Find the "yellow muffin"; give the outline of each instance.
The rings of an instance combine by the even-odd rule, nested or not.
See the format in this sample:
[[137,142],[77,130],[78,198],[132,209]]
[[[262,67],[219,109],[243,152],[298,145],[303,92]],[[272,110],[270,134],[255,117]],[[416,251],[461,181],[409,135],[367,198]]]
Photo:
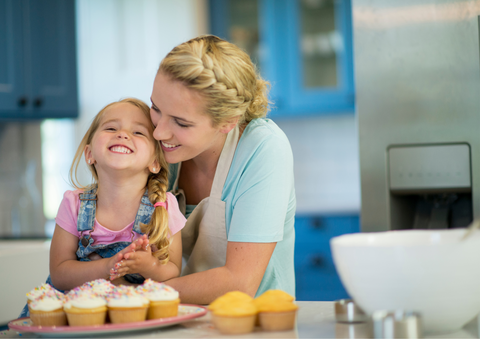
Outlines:
[[294,297],[280,290],[269,290],[254,300],[254,303],[258,311],[258,321],[263,330],[270,331],[278,331],[291,330],[295,327],[296,314],[299,307],[293,302]]
[[212,322],[217,329],[223,334],[242,334],[252,332],[255,325],[257,310],[253,302],[253,298],[244,293],[237,291],[233,292],[230,292],[218,298],[208,306],[211,313]]

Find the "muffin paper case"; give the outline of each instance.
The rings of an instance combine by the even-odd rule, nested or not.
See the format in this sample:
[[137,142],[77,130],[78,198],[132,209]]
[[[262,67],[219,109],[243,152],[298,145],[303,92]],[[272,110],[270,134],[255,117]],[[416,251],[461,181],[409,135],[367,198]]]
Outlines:
[[123,285],[115,287],[108,296],[108,300],[107,304],[108,308],[108,312],[111,323],[123,323],[143,321],[146,320],[147,312],[149,305],[149,300],[139,293],[131,286],[126,286]]
[[179,294],[175,289],[163,283],[157,282],[147,278],[142,285],[137,286],[136,291],[150,301],[150,303],[147,315],[147,319],[157,319],[177,316],[178,312],[178,307],[180,303]]

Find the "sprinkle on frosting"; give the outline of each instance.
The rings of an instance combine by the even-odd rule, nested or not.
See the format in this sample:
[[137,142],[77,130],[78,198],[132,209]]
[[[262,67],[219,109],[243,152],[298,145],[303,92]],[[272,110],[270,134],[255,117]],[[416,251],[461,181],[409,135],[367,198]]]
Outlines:
[[58,291],[49,284],[45,283],[41,285],[36,287],[27,293],[26,292],[27,299],[31,300],[32,301],[46,294],[51,295],[52,293],[57,294],[63,295],[62,293]]
[[145,306],[149,304],[149,300],[145,297],[136,291],[136,289],[132,286],[121,285],[116,287],[108,294],[107,299],[107,305],[110,307],[141,307]]
[[62,308],[64,303],[66,299],[63,294],[55,290],[51,290],[46,292],[42,295],[38,297],[29,304],[29,307],[34,310],[43,311],[50,311]]
[[169,286],[163,283],[157,282],[149,278],[141,285],[137,286],[136,291],[151,301],[158,301],[175,300],[179,298],[179,294],[176,290]]

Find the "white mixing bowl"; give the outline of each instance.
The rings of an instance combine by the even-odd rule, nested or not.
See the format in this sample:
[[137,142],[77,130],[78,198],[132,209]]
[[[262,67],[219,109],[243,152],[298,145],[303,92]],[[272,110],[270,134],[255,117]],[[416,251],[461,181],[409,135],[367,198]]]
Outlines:
[[451,230],[407,230],[370,233],[362,233],[348,234],[332,238],[330,242],[335,265],[344,286],[355,302],[369,314],[377,310],[413,310],[421,313],[424,331],[429,333],[454,331],[460,329],[480,312],[480,231],[475,232],[464,241],[459,241],[465,232],[464,228]]

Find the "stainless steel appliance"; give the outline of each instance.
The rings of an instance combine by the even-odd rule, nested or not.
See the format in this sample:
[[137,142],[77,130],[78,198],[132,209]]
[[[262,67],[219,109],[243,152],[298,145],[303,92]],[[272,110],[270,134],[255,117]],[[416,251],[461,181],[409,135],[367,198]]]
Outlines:
[[480,80],[479,27],[480,1],[438,0],[353,0],[354,56],[361,178],[361,231],[379,231],[392,229],[464,227],[475,217],[480,217]]

